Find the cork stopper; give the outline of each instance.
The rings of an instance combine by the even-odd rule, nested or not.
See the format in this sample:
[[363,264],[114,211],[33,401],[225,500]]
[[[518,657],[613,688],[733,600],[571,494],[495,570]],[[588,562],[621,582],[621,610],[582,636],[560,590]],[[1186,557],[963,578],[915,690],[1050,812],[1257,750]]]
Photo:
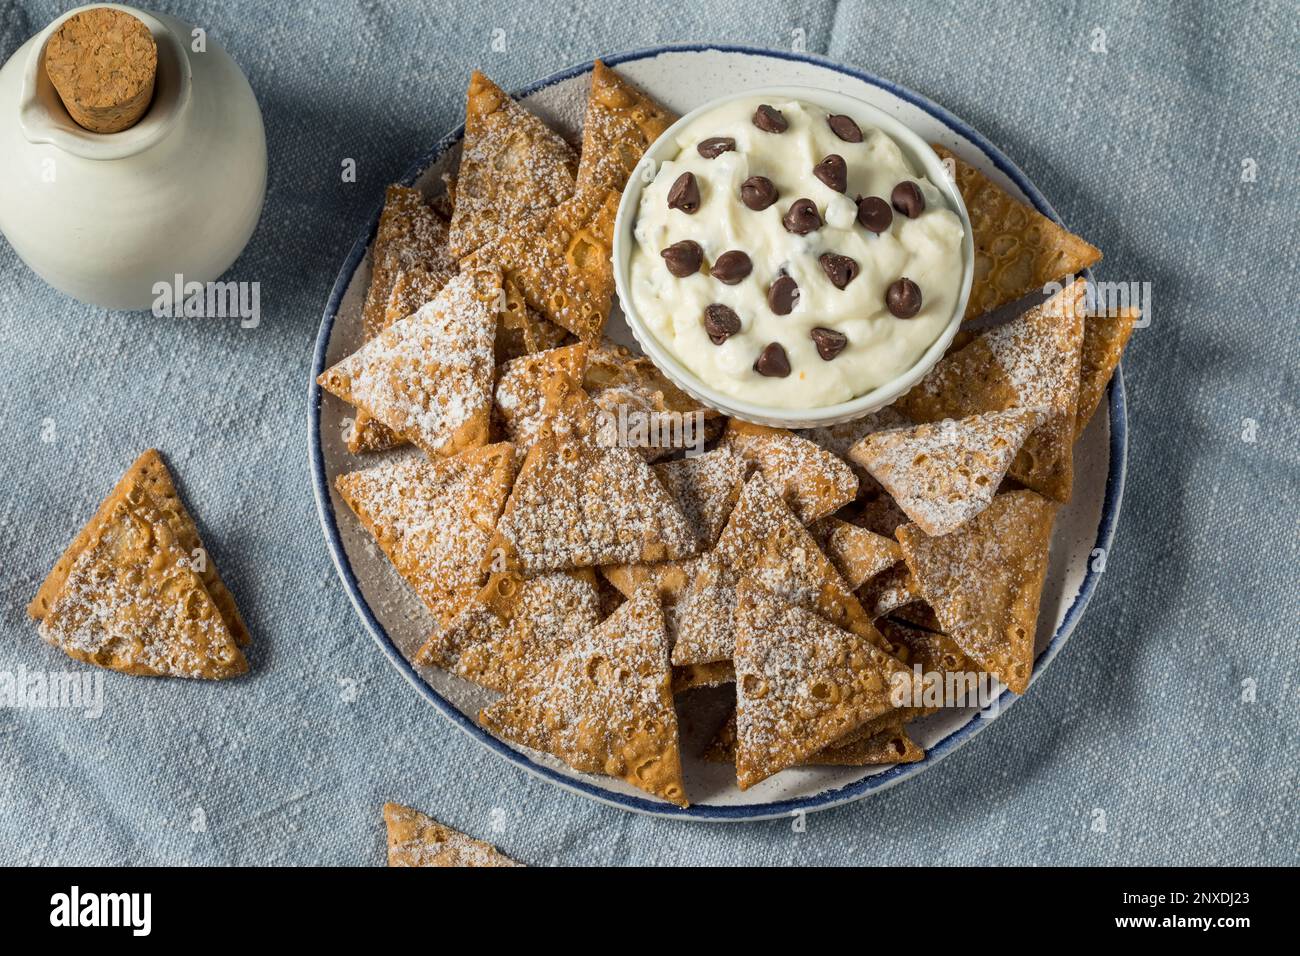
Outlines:
[[46,72],[71,117],[83,128],[95,133],[115,133],[131,127],[145,114],[152,99],[158,59],[157,46],[151,33],[142,21],[120,10],[96,7],[82,12],[66,20],[49,39],[45,52]]

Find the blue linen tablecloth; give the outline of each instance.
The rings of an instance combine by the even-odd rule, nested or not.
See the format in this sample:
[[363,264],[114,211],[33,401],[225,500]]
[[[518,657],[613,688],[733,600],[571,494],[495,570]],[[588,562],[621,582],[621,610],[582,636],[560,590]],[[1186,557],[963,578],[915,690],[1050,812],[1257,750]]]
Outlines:
[[[971,0],[924,3],[719,1],[666,8],[626,1],[512,4],[361,1],[274,5],[240,1],[145,4],[202,25],[246,69],[264,112],[270,148],[269,196],[258,231],[231,276],[262,283],[261,326],[96,311],[50,290],[0,241],[0,456],[5,472],[0,507],[0,671],[77,668],[40,641],[22,609],[61,550],[139,450],[162,448],[254,633],[253,675],[222,686],[106,676],[104,716],[94,721],[65,710],[0,709],[0,863],[381,863],[384,835],[378,807],[389,798],[415,805],[529,863],[843,864],[1296,863],[1300,835],[1300,677],[1297,614],[1300,353],[1295,252],[1299,246],[1300,14],[1295,3],[992,3]],[[882,795],[810,817],[800,833],[786,820],[724,827],[644,818],[572,796],[499,760],[436,715],[386,662],[355,617],[326,554],[309,488],[304,403],[310,348],[337,267],[384,187],[462,118],[464,82],[475,66],[512,88],[591,56],[671,41],[719,40],[788,48],[800,37],[808,49],[882,75],[934,99],[979,128],[1029,173],[1071,227],[1106,251],[1098,278],[1153,282],[1153,325],[1136,333],[1126,358],[1131,460],[1119,532],[1098,592],[1072,641],[1027,698],[940,766]],[[0,0],[0,60],[66,6],[34,0]],[[343,156],[358,159],[358,182],[339,182]]]

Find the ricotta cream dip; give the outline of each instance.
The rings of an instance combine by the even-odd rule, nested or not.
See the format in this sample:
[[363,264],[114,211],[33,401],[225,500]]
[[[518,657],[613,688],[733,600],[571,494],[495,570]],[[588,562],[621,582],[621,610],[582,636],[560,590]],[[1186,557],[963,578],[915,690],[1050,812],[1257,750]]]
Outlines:
[[948,325],[961,292],[962,223],[937,187],[913,169],[893,137],[854,119],[802,101],[753,98],[727,102],[697,117],[675,134],[676,156],[664,161],[641,195],[628,271],[634,308],[664,348],[708,385],[729,396],[767,407],[786,409],[821,407],[847,401],[894,379],[911,368]]

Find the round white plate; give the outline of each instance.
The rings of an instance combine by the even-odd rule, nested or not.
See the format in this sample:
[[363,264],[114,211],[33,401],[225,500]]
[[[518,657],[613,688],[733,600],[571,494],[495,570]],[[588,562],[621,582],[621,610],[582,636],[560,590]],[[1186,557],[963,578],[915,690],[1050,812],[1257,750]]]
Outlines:
[[[1007,690],[982,717],[975,709],[943,711],[909,725],[909,733],[928,753],[922,762],[883,768],[812,768],[787,770],[742,793],[735,785],[733,768],[697,759],[725,710],[725,688],[692,692],[706,699],[698,717],[682,720],[683,756],[690,807],[685,810],[657,800],[616,779],[578,774],[550,756],[504,744],[476,725],[474,716],[494,695],[437,669],[413,666],[409,659],[434,627],[432,619],[333,489],[336,475],[373,463],[375,457],[349,455],[343,437],[354,410],[316,387],[316,376],[361,345],[361,308],[371,271],[367,251],[380,217],[377,207],[344,262],[324,312],[312,360],[309,399],[309,450],[315,495],[326,540],[344,586],[361,619],[390,660],[438,711],[495,753],[570,790],[627,809],[669,816],[711,820],[762,819],[830,807],[859,798],[931,768],[1018,698]],[[942,144],[1053,219],[1053,209],[1020,170],[970,126],[925,98],[880,78],[806,54],[727,46],[672,46],[610,56],[604,60],[675,112],[684,113],[705,100],[759,86],[786,85],[818,86],[857,96],[904,122],[929,142]],[[1095,588],[1119,513],[1126,453],[1123,375],[1117,371],[1105,402],[1075,449],[1074,499],[1059,511],[1039,617],[1033,683],[1064,645]],[[591,65],[585,63],[542,80],[518,94],[524,104],[572,140],[579,140]],[[420,186],[431,196],[441,191],[440,175],[456,165],[463,128],[457,128],[412,168],[402,182]],[[606,333],[625,345],[635,345],[616,306]]]

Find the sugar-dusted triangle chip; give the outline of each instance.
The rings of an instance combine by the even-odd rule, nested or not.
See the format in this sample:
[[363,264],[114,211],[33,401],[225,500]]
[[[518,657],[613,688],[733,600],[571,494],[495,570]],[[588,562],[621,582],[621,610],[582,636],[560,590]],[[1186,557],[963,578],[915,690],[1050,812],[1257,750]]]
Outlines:
[[932,538],[912,524],[899,529],[898,535],[908,569],[928,604],[933,608],[945,631],[971,659],[1019,694],[1025,691],[1033,667],[1035,631],[1056,506],[1032,491],[1016,491],[996,496],[988,508],[966,525],[947,535]]
[[566,330],[551,322],[527,304],[525,297],[514,283],[508,281],[503,283],[505,299],[503,308],[499,314],[494,349],[496,364],[500,365],[520,357],[557,348],[571,337]]
[[905,563],[901,561],[871,578],[858,591],[858,596],[869,617],[874,621],[899,609],[920,600],[920,596]]
[[318,377],[320,386],[361,409],[431,456],[453,454],[488,442],[494,372],[493,346],[502,291],[499,272],[484,271],[459,274],[431,301],[413,315],[390,326],[375,339]]
[[842,629],[811,612],[783,600],[750,579],[740,584],[737,594],[735,656],[737,696],[737,781],[743,790],[788,767],[800,764],[872,719],[896,711],[893,693],[910,694],[913,673],[902,663],[860,635]]
[[858,482],[849,464],[837,455],[788,430],[753,424],[733,418],[729,421],[720,443],[742,457],[765,476],[802,523],[809,524],[853,501],[857,494]]
[[546,384],[554,375],[561,374],[580,381],[586,366],[588,347],[579,343],[522,356],[507,362],[500,368],[494,395],[494,409],[511,440],[521,452],[526,453],[541,435],[543,424],[547,421],[546,398]]
[[574,148],[537,117],[518,104],[482,73],[472,73],[467,93],[465,132],[457,178],[449,244],[455,256],[466,256],[485,243],[506,233],[514,222],[553,208],[573,195],[579,158]]
[[182,545],[159,501],[141,484],[112,499],[96,518],[40,617],[39,633],[48,642],[76,660],[132,675],[216,679],[233,677],[248,671],[248,664],[220,610],[192,565],[194,558]]
[[965,318],[972,319],[1042,288],[1049,282],[1078,274],[1102,259],[1100,251],[1027,205],[1013,198],[981,173],[937,144],[934,149],[946,163],[951,163],[958,188],[968,211],[974,236],[975,269],[974,278]]
[[522,865],[510,859],[490,844],[470,837],[438,822],[416,810],[390,801],[384,807],[384,817],[387,830],[388,867],[517,867]]
[[129,496],[147,492],[167,522],[177,544],[188,556],[188,565],[197,572],[235,642],[241,647],[249,646],[251,638],[231,593],[220,576],[215,563],[202,541],[194,520],[181,499],[169,470],[157,450],[149,449],[141,454],[121,478],[90,520],[77,535],[59,559],[27,608],[29,616],[36,620],[42,619],[51,602],[62,588],[72,564],[95,536],[118,503]]
[[646,150],[677,118],[600,61],[595,60],[583,132],[582,162],[578,176],[581,187],[615,190],[621,192]]
[[775,593],[813,611],[880,646],[885,644],[857,599],[832,564],[761,472],[755,472],[748,480],[715,548],[701,556],[695,576],[677,603],[675,616],[676,638],[672,658],[675,665],[701,664],[730,659],[734,651],[736,588],[742,577],[750,576]]
[[1140,311],[1133,308],[1122,308],[1115,315],[1089,314],[1084,320],[1079,393],[1076,416],[1075,437],[1080,437],[1096,410],[1115,370],[1137,322],[1141,317]]
[[610,310],[614,289],[612,263],[613,229],[620,193],[614,190],[581,189],[556,208],[516,221],[510,229],[461,260],[462,269],[496,267],[520,289],[528,304],[547,318],[589,344],[599,339]]
[[850,588],[855,591],[869,580],[902,560],[901,550],[895,540],[838,518],[828,517],[822,519],[809,529]]
[[880,492],[880,487],[865,469],[850,460],[847,455],[850,449],[868,435],[884,429],[904,427],[914,424],[890,405],[854,420],[808,429],[796,430],[795,434],[810,441],[847,462],[853,470],[858,479],[858,498],[867,498]]
[[987,507],[1024,440],[1048,416],[1047,408],[1015,408],[1000,412],[992,412],[870,434],[850,450],[850,458],[867,469],[892,497],[903,512],[927,534],[940,535],[950,532]]
[[897,401],[898,408],[917,422],[930,422],[1016,408],[1047,408],[1048,416],[1027,438],[1007,473],[1033,490],[1062,503],[1069,500],[1072,483],[1072,457],[1078,397],[1085,283],[1080,279],[1044,303],[1030,309],[1012,321],[986,331],[961,350],[943,357],[918,385]]
[[435,665],[497,692],[505,692],[571,645],[573,641],[596,627],[603,618],[594,571],[587,569],[571,572],[550,572],[526,579],[510,571],[491,575],[486,585],[446,626],[434,632],[417,654],[417,664]]
[[512,445],[501,443],[434,460],[413,455],[337,476],[336,489],[377,542],[390,561],[435,616],[445,621],[478,591],[486,576],[483,567],[495,524],[510,491],[515,474],[516,459]]
[[694,533],[681,509],[642,457],[627,448],[603,445],[596,439],[597,415],[591,400],[572,377],[558,373],[546,381],[546,407],[549,420],[523,462],[517,481],[497,526],[491,552],[504,558],[504,567],[528,574],[610,564],[635,564],[688,557],[698,550]]
[[[806,759],[802,766],[871,766],[918,762],[924,758],[926,752],[910,738],[904,729],[904,722],[891,713],[868,721],[858,732],[850,735],[850,740],[833,744]],[[701,755],[706,761],[735,764],[737,741],[737,726],[734,708]]]
[[682,806],[688,805],[681,770],[677,722],[673,702],[667,637],[663,615],[652,587],[642,589],[612,616],[478,715],[481,724],[494,734],[527,747],[556,755],[578,771],[616,776],[658,797]]
[[[372,270],[362,314],[363,339],[368,342],[393,323],[411,314],[431,299],[457,272],[457,264],[448,247],[448,221],[428,204],[419,190],[403,186],[388,186],[385,204],[371,251]],[[386,426],[372,418],[367,411],[360,410],[348,439],[349,450],[354,453],[383,450],[400,443],[400,439]]]
[[711,548],[717,541],[739,497],[744,483],[745,467],[743,460],[725,448],[718,448],[704,454],[656,464],[651,467],[664,486],[679,504],[691,527],[699,550]]

